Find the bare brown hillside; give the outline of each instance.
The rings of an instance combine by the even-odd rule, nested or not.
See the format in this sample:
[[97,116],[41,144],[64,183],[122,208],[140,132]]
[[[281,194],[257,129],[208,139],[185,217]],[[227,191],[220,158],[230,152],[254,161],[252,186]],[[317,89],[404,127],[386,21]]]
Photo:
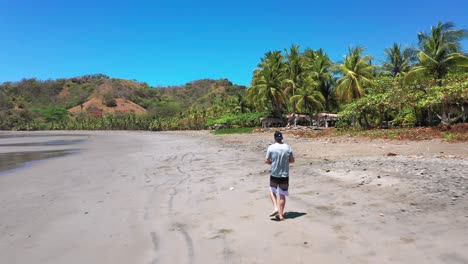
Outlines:
[[[89,100],[82,104],[69,109],[68,111],[75,115],[82,113],[90,116],[97,117],[110,113],[128,113],[141,114],[146,113],[146,109],[135,103],[127,99],[129,94],[133,91],[140,88],[139,85],[131,81],[123,80],[119,80],[115,82],[108,80],[95,89]],[[114,98],[115,102],[115,106],[107,106],[105,98]]]
[[142,114],[146,113],[146,109],[131,101],[121,98],[115,98],[116,106],[112,107],[107,106],[104,102],[102,98],[97,97],[93,97],[93,98],[89,100],[81,105],[76,106],[68,110],[70,112],[74,115],[81,113],[85,113],[97,117],[104,115],[107,113],[127,113]]

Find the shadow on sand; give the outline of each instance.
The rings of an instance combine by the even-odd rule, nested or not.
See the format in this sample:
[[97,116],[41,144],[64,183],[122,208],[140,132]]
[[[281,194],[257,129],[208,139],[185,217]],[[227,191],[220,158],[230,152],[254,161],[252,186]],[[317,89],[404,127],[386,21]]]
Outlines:
[[[303,216],[307,214],[308,213],[298,212],[285,212],[284,215],[285,220],[297,218]],[[275,216],[276,217],[270,219],[273,221],[280,221],[279,216]]]

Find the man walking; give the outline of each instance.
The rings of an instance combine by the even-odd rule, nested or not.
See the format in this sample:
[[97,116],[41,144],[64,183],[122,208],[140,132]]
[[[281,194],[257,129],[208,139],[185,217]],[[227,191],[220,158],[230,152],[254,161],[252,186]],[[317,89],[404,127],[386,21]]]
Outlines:
[[[289,163],[296,162],[291,148],[289,145],[282,142],[283,138],[281,131],[276,131],[274,134],[275,143],[269,146],[267,150],[265,164],[271,164],[270,189],[270,195],[274,208],[274,212],[269,216],[274,216],[278,215],[280,221],[284,220],[284,211],[286,200],[286,196],[288,196],[289,178]],[[279,196],[279,207],[278,204],[277,193]]]

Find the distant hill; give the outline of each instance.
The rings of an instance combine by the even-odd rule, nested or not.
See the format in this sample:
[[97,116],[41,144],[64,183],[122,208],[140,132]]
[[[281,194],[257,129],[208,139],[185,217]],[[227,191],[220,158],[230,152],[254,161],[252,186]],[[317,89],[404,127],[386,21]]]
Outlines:
[[25,79],[18,82],[5,82],[0,85],[0,118],[13,116],[17,119],[33,120],[39,117],[51,107],[67,109],[73,116],[92,117],[109,114],[124,114],[128,113],[139,114],[148,114],[162,117],[175,116],[191,108],[206,108],[219,101],[227,100],[240,93],[245,93],[247,87],[234,84],[226,79],[214,80],[208,79],[196,80],[184,85],[163,87],[151,87],[145,83],[129,80],[112,78],[102,74],[96,74],[64,79],[49,80]]
[[182,86],[172,87],[163,87],[158,89],[161,95],[168,95],[172,97],[177,101],[184,102],[185,107],[189,107],[195,104],[203,106],[209,106],[214,100],[219,99],[226,98],[237,95],[239,93],[243,93],[246,91],[246,87],[233,84],[233,83],[226,79],[215,80],[207,79],[193,81]]
[[73,114],[73,116],[77,116],[81,113],[86,113],[93,117],[98,117],[104,115],[108,113],[120,113],[125,114],[129,113],[136,114],[143,114],[147,112],[146,109],[131,101],[122,98],[118,98],[114,100],[115,104],[111,106],[106,105],[105,101],[101,98],[94,97],[82,104],[68,109],[69,112]]

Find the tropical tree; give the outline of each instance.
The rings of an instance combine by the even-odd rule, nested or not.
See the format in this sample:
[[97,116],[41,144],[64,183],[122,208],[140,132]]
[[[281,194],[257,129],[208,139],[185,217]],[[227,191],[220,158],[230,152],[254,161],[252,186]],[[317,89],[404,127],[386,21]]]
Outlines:
[[407,47],[402,50],[401,45],[394,42],[393,46],[389,47],[385,49],[385,55],[386,61],[384,61],[382,67],[385,71],[389,73],[391,77],[400,76],[407,73],[411,68],[412,64],[416,59],[416,53],[414,49],[410,47]]
[[296,102],[294,106],[295,109],[300,112],[313,114],[312,113],[317,111],[323,108],[325,104],[325,99],[321,92],[316,90],[312,88],[300,87],[297,91],[296,95],[292,96],[290,99],[291,103]]
[[248,97],[252,102],[256,102],[258,106],[265,106],[277,116],[281,116],[286,106],[286,102],[284,94],[283,95],[282,84],[285,79],[285,66],[283,62],[283,57],[280,51],[274,51],[272,52],[267,52],[258,65],[258,69],[255,70],[252,82],[252,86],[249,90]]
[[[468,37],[468,31],[462,29],[460,30],[454,29],[454,24],[450,22],[444,23],[439,22],[437,26],[431,28],[430,33],[418,33],[419,44],[418,55],[418,63],[407,75],[405,80],[408,84],[418,80],[430,79],[428,87],[435,86],[442,88],[444,78],[448,73],[455,72],[465,72],[468,67],[468,57],[462,51],[460,41]],[[445,125],[449,125],[454,119],[450,120],[447,116],[447,108],[449,103],[446,99],[439,102],[441,109],[441,114],[439,117]],[[434,104],[431,100],[427,100],[427,104],[422,105],[427,107],[428,113],[429,124],[432,124],[432,108]]]
[[236,96],[231,99],[232,108],[232,112],[233,112],[237,114],[242,114],[246,113],[250,111],[249,106],[247,102],[242,94],[238,93]]
[[301,80],[303,71],[303,65],[300,51],[300,47],[297,45],[292,45],[289,50],[285,49],[285,68],[286,74],[285,72],[284,88],[285,86],[284,93],[287,97],[289,95],[294,96],[296,91],[301,84]]
[[468,58],[461,50],[461,46],[460,41],[468,37],[468,31],[464,30],[456,30],[453,23],[448,22],[446,23],[439,23],[436,27],[432,27],[430,33],[418,33],[419,45],[417,52],[418,64],[410,71],[406,77],[406,81],[413,81],[418,78],[430,77],[437,85],[441,86],[443,77],[448,73],[468,68]]
[[343,64],[338,64],[337,68],[337,72],[344,75],[338,79],[335,91],[340,101],[345,102],[350,102],[355,99],[362,98],[365,94],[365,87],[372,85],[373,71],[373,67],[370,62],[372,57],[369,55],[362,56],[364,49],[362,46],[355,47],[349,47],[349,54],[345,56]]
[[322,94],[325,101],[325,108],[328,112],[330,109],[330,102],[332,99],[332,88],[334,79],[331,70],[333,64],[326,53],[321,49],[314,51],[311,49],[306,49],[304,53],[305,67],[309,77],[311,77],[316,83],[318,89]]

